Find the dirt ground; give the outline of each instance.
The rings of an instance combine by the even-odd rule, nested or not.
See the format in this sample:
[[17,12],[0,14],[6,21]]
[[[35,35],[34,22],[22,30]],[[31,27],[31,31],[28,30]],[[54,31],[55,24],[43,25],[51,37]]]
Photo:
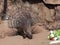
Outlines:
[[[47,37],[49,33],[49,31],[45,30],[43,30],[43,31],[37,34],[33,34],[33,39],[27,39],[29,38],[23,39],[22,36],[19,35],[15,36],[7,36],[4,38],[0,39],[0,45],[50,45],[49,42],[50,42]],[[3,25],[0,25],[0,29],[1,31],[1,27],[4,31],[5,30],[7,26],[5,25],[2,27],[1,26]],[[58,44],[52,44],[55,45],[60,45]]]
[[[7,37],[3,39],[0,39],[0,45],[50,45],[48,39],[47,40],[48,31],[45,31],[39,34],[35,34],[33,37],[33,39],[26,39],[28,38],[24,39],[20,36],[19,35],[17,36]],[[55,45],[59,45],[57,44],[52,44]]]

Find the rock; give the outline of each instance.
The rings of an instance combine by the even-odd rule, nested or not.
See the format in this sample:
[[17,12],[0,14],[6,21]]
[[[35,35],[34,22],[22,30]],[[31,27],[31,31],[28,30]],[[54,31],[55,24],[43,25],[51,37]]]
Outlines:
[[53,5],[57,4],[60,4],[60,0],[42,0],[47,4],[55,4]]
[[50,9],[46,7],[43,3],[37,3],[39,4],[35,4],[31,5],[33,13],[34,12],[36,12],[32,14],[33,19],[34,17],[34,22],[39,23],[52,22],[54,22],[54,16],[55,12],[54,9]]
[[4,0],[0,0],[0,14],[3,10]]
[[55,13],[54,9],[49,9],[45,7],[44,9],[45,15],[45,20],[48,22],[54,22],[54,13]]
[[54,9],[50,9],[46,7],[43,3],[41,3],[37,5],[37,6],[39,10],[39,15],[38,16],[41,22],[46,22],[46,21],[51,22],[55,21],[54,20],[53,16],[54,18],[54,12],[55,14]]
[[60,20],[60,6],[57,6],[55,10],[56,12],[56,13],[55,17],[57,21]]
[[32,26],[32,32],[33,34],[37,34],[42,32],[43,29],[44,31],[43,27],[37,26]]
[[34,25],[30,28],[32,28],[32,32],[33,34],[37,34],[43,32],[45,30],[46,30],[43,24],[42,23],[38,23]]
[[60,29],[60,21],[55,21],[54,23],[50,23],[50,24],[46,26],[47,29],[52,30]]

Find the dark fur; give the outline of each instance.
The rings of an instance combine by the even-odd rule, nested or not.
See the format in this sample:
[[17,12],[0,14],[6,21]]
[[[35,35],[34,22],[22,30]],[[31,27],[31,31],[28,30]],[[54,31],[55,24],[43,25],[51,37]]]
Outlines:
[[14,22],[16,27],[14,27],[18,29],[18,34],[22,35],[24,38],[27,37],[30,39],[32,39],[32,34],[31,30],[32,32],[31,28],[32,24],[32,19],[30,13],[22,13],[24,14],[20,16],[14,21],[16,22]]
[[18,28],[17,26],[18,32],[23,32],[23,36],[24,38],[27,37],[30,39],[32,39],[32,37],[31,26],[32,22],[31,24],[31,18],[29,14],[27,14],[23,17],[19,19],[22,20],[17,22],[19,22],[18,26],[19,24]]

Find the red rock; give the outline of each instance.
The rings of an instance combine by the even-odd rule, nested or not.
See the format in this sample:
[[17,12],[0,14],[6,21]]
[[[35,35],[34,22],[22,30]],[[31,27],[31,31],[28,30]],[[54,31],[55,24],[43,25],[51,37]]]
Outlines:
[[56,11],[56,15],[55,16],[56,20],[60,20],[60,6],[57,6],[55,10]]
[[42,0],[47,4],[60,4],[60,0]]

